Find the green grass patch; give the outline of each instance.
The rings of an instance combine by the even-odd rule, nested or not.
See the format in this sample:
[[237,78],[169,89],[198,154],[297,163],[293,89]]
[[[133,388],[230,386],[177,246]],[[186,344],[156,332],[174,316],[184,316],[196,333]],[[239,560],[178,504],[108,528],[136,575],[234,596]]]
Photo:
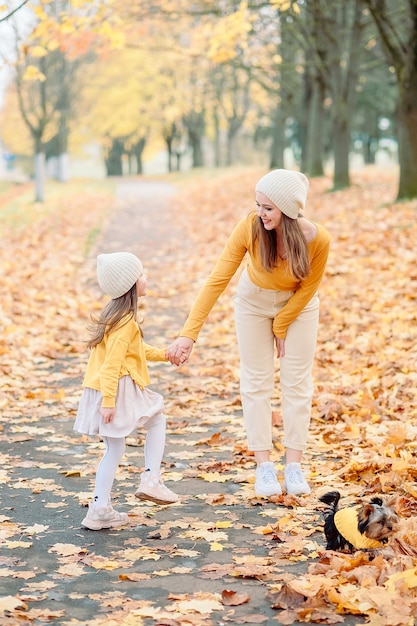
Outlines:
[[33,185],[22,187],[21,194],[17,188],[14,195],[12,185],[3,189],[3,194],[12,193],[11,199],[3,204],[0,203],[0,226],[13,229],[22,229],[26,228],[39,219],[55,211],[59,206],[60,200],[64,199],[67,200],[72,196],[89,195],[96,193],[114,195],[116,184],[113,179],[105,179],[101,180],[76,180],[64,183],[60,183],[56,181],[48,181],[46,185],[44,202],[34,202],[35,189]]

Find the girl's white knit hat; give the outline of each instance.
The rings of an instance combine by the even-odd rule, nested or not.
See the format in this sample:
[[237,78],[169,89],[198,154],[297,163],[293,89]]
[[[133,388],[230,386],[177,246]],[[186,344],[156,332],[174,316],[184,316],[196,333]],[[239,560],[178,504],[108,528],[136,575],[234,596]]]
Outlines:
[[296,219],[300,211],[304,211],[309,187],[309,182],[306,176],[300,172],[283,169],[276,169],[271,171],[260,179],[256,185],[255,190],[264,194],[283,213],[292,219]]
[[143,266],[138,257],[131,253],[127,252],[118,252],[97,255],[97,276],[99,284],[104,293],[110,296],[110,298],[115,299],[123,295],[129,291],[143,273]]

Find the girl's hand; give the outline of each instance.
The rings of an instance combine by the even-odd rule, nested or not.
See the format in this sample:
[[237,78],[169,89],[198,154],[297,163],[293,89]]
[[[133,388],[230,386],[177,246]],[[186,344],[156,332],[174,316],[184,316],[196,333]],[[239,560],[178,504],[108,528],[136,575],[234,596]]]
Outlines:
[[275,340],[277,352],[277,357],[280,358],[285,356],[285,339],[275,337]]
[[169,361],[173,364],[179,366],[187,361],[192,351],[194,343],[192,339],[185,337],[178,337],[171,345],[167,350],[166,355]]
[[103,418],[104,423],[110,423],[113,419],[114,418],[116,409],[114,408],[105,408],[103,407],[100,409],[100,413]]

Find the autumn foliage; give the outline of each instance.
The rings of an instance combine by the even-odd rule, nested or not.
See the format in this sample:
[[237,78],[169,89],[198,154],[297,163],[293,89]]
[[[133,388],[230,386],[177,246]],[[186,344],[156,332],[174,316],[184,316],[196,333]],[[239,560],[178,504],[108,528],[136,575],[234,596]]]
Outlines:
[[[166,364],[151,368],[151,378],[165,397],[169,431],[164,477],[182,496],[178,506],[158,507],[136,502],[132,494],[140,467],[136,457],[143,441],[130,441],[126,460],[119,470],[115,492],[129,514],[129,528],[115,533],[84,533],[78,524],[88,501],[101,448],[96,441],[71,433],[87,356],[83,341],[90,311],[104,303],[95,281],[95,254],[112,243],[110,197],[83,192],[55,204],[28,206],[27,223],[14,224],[7,219],[7,203],[0,207],[3,241],[0,251],[0,398],[1,481],[3,489],[24,499],[43,498],[45,519],[23,523],[16,500],[2,500],[0,575],[16,589],[0,599],[1,622],[79,624],[81,619],[49,600],[48,590],[55,587],[73,602],[86,596],[98,607],[98,615],[88,624],[157,624],[266,623],[271,609],[278,623],[343,623],[351,618],[377,625],[412,625],[417,609],[417,590],[416,332],[416,202],[394,204],[396,173],[371,167],[355,173],[351,189],[331,193],[329,178],[313,179],[306,216],[325,225],[333,236],[327,273],[320,289],[321,317],[315,372],[316,391],[313,408],[310,445],[305,460],[313,495],[301,499],[284,495],[267,500],[253,497],[254,461],[246,447],[239,398],[239,364],[233,325],[233,281],[214,309],[187,365],[179,369]],[[148,298],[144,305],[144,333],[149,342],[162,347],[173,340],[198,289],[206,277],[236,220],[253,208],[253,187],[262,170],[243,169],[212,177],[203,171],[197,179],[179,182],[166,217],[148,213],[145,205],[136,207],[138,230],[126,221],[122,243],[140,254],[149,277]],[[397,495],[401,529],[388,547],[376,554],[326,552],[318,497],[330,488],[340,490],[345,503],[376,495]],[[278,384],[273,409],[276,466],[282,472],[280,397]],[[41,543],[52,566],[38,569],[30,555]],[[140,600],[140,589],[148,584],[172,590]],[[70,513],[58,520],[66,538],[46,520],[56,510]],[[158,218],[169,223],[170,236],[158,237]],[[29,456],[12,456],[18,442],[29,445]],[[104,574],[98,592],[90,581]],[[179,592],[175,579],[186,581]],[[41,479],[45,469],[52,478]]]

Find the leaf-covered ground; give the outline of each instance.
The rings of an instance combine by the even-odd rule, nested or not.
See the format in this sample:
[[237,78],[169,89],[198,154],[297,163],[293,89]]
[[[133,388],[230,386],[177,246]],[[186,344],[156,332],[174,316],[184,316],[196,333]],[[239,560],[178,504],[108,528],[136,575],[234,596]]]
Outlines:
[[[207,275],[236,220],[253,208],[253,187],[262,170],[235,170],[220,177],[203,172],[193,181],[176,182],[177,194],[165,184],[149,181],[121,185],[115,206],[107,193],[79,193],[45,205],[28,207],[24,222],[11,220],[9,203],[0,204],[2,243],[0,250],[0,501],[1,577],[0,624],[128,625],[153,624],[326,623],[412,625],[417,611],[417,488],[416,321],[417,275],[415,250],[417,202],[395,204],[396,172],[368,168],[354,174],[351,189],[332,193],[329,178],[312,180],[307,216],[327,226],[333,239],[326,277],[321,288],[321,322],[315,369],[316,386],[310,444],[305,459],[313,491],[311,497],[262,499],[253,497],[254,461],[246,446],[239,401],[239,364],[234,332],[232,302],[235,279],[215,307],[186,366],[177,369],[167,363],[150,367],[154,388],[164,394],[169,428],[163,479],[182,496],[177,506],[160,507],[139,502],[134,497],[143,458],[143,439],[132,437],[113,490],[117,506],[130,514],[127,529],[95,533],[81,528],[102,448],[99,441],[74,434],[72,428],[87,356],[83,342],[90,311],[103,305],[95,280],[96,252],[129,249],[141,256],[149,276],[148,296],[144,304],[144,330],[147,341],[163,348],[173,340],[197,291]],[[318,497],[330,488],[340,490],[346,503],[375,495],[397,494],[401,528],[391,546],[373,558],[367,554],[344,555],[325,551]],[[275,461],[282,471],[280,398],[278,383],[274,403]]]

